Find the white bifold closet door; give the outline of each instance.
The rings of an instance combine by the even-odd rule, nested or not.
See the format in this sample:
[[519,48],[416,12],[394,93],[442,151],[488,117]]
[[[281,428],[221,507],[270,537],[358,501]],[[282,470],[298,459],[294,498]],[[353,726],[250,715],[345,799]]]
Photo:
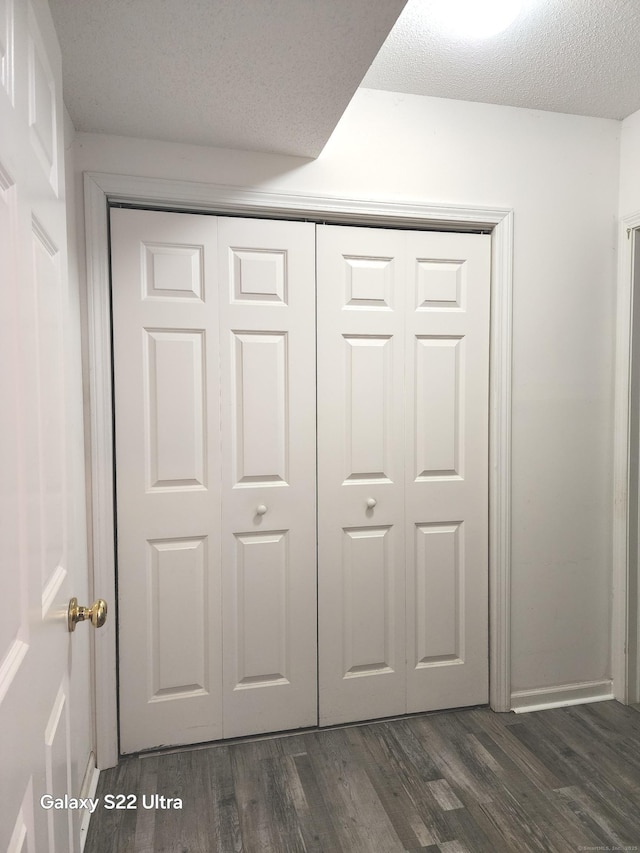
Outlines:
[[116,460],[120,718],[121,752],[312,725],[317,722],[315,431],[315,282],[314,225],[306,223],[282,223],[163,212],[116,209],[111,212]]
[[334,226],[317,226],[318,395],[318,513],[319,705],[321,725],[486,702],[488,697],[488,410],[490,237],[486,235],[418,232]]
[[[484,235],[431,233],[220,217],[119,209],[111,214],[113,293],[121,748],[122,752],[315,725],[322,725],[487,701],[488,407],[490,237]],[[318,528],[316,535],[316,273],[318,284],[317,458]]]

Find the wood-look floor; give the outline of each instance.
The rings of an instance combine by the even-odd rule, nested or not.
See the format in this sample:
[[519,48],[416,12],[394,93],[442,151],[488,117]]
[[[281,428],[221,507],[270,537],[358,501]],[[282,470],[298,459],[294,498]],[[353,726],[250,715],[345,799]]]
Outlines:
[[[514,853],[522,851],[640,850],[640,715],[636,709],[610,701],[518,715],[496,714],[485,708],[426,715],[349,727],[123,758],[118,767],[101,774],[97,795],[102,800],[90,823],[85,853],[317,853],[394,853],[398,851],[427,851],[449,853]],[[105,810],[102,798],[107,794],[154,794],[182,798],[183,809]]]

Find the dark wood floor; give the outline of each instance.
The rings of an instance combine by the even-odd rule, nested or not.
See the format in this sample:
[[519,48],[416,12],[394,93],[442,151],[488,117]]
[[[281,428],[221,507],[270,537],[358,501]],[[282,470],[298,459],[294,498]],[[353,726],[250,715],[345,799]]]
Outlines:
[[[127,758],[118,767],[101,774],[97,795],[102,799],[90,823],[85,853],[291,853],[295,852],[392,853],[396,851],[427,851],[449,853],[514,853],[522,851],[640,850],[640,715],[636,709],[610,701],[525,714],[493,714],[488,708],[441,713],[371,724]],[[107,794],[157,794],[182,798],[183,810],[143,809],[139,798],[137,810],[106,810],[103,797]]]

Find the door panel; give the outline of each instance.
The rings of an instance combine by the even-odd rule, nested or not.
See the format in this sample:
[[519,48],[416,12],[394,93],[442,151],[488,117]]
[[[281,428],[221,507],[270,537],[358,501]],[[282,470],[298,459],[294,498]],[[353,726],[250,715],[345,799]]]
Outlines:
[[323,724],[486,702],[488,691],[488,535],[488,434],[489,236],[318,226],[318,357],[319,621],[320,719]]
[[231,393],[234,405],[231,413],[233,444],[231,451],[235,461],[234,486],[253,486],[279,483],[286,486],[288,478],[289,436],[287,410],[287,391],[289,362],[287,332],[262,333],[253,331],[244,333],[232,332],[232,351]]
[[[237,615],[236,624],[237,631],[235,639],[237,651],[235,671],[233,675],[234,690],[259,684],[291,684],[288,649],[292,639],[288,636],[286,599],[291,569],[289,557],[288,531],[236,534],[236,561],[232,569],[236,582]],[[254,628],[260,624],[259,632]]]
[[75,853],[79,848],[79,812],[47,811],[40,806],[41,796],[77,796],[91,750],[81,718],[78,738],[72,739],[71,687],[87,680],[88,670],[77,671],[87,659],[88,633],[69,634],[65,614],[71,596],[83,594],[86,574],[81,387],[79,369],[78,329],[68,280],[62,125],[61,68],[59,49],[46,3],[0,1],[0,369],[0,391],[3,407],[0,461],[0,753],[3,765],[0,786],[0,849]]
[[[144,388],[147,407],[145,413],[148,483],[148,490],[163,489],[206,488],[206,397],[204,383],[205,334],[202,330],[188,331],[145,329],[144,358],[145,365]],[[180,419],[173,417],[176,411],[180,411]]]
[[218,223],[221,350],[222,459],[222,547],[224,691],[224,730],[227,737],[313,725],[317,722],[315,488],[315,232],[313,224],[220,218]]
[[436,477],[461,477],[463,438],[461,432],[461,420],[464,416],[464,401],[461,397],[464,366],[464,341],[463,337],[425,336],[416,336],[414,343],[415,365],[415,481],[432,479]]
[[207,590],[208,538],[191,538],[149,541],[148,564],[150,568],[151,616],[151,671],[152,683],[149,702],[160,701],[170,698],[206,695],[212,688],[209,679],[209,649],[207,615],[204,604],[208,599]]
[[406,466],[405,493],[407,590],[407,712],[486,703],[488,699],[488,413],[490,236],[474,234],[405,232],[408,276],[407,288],[416,294],[415,304],[406,313],[407,347],[414,351],[406,362],[406,399]]
[[222,737],[220,532],[221,510],[221,462],[218,394],[215,384],[219,369],[216,270],[216,218],[183,214],[116,209],[111,214],[114,339],[114,362],[119,615],[120,743],[122,753],[163,745],[192,743]]
[[369,673],[392,672],[396,663],[393,587],[390,581],[398,569],[391,564],[393,527],[363,527],[343,530],[343,580],[344,674],[345,678]]
[[404,397],[404,266],[402,234],[377,229],[318,226],[318,554],[319,670],[320,724],[324,724],[404,713],[405,697],[405,638],[403,401]]
[[188,743],[315,724],[317,717],[316,655],[315,480],[314,226],[300,223],[278,223],[143,211],[113,210],[112,243],[120,632],[120,724],[123,753],[165,744]]
[[464,619],[461,610],[464,577],[461,572],[464,556],[463,523],[447,524],[415,524],[415,565],[413,569],[415,576],[416,592],[414,608],[415,616],[415,668],[446,662],[459,662],[463,661]]
[[[65,676],[58,690],[45,729],[45,790],[49,792],[70,790],[70,778],[71,756],[71,732],[69,699],[67,681]],[[49,850],[66,851],[73,836],[72,813],[68,810],[49,810],[46,815],[49,845]]]
[[391,424],[392,412],[392,376],[394,349],[394,342],[391,336],[355,336],[343,335],[345,349],[346,409],[345,413],[347,434],[346,455],[347,470],[345,480],[351,483],[376,480],[390,482],[388,474],[392,460],[393,448],[391,444],[392,432]]

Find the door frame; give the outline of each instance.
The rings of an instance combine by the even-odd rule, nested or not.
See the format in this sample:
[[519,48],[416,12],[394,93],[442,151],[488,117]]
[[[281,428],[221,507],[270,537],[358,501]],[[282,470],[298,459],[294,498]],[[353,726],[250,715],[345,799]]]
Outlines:
[[[336,224],[370,225],[463,231],[478,230],[492,234],[489,410],[489,699],[493,711],[511,711],[510,610],[511,567],[511,387],[512,347],[513,209],[470,207],[267,192],[229,186],[86,172],[84,182],[88,332],[90,473],[90,501],[94,591],[116,605],[113,428],[109,233],[108,206],[121,203],[144,207],[205,213],[321,221]],[[116,618],[95,635],[94,660],[96,753],[100,770],[117,765],[118,757]]]
[[625,704],[640,702],[640,517],[640,475],[638,454],[633,452],[633,443],[639,435],[638,410],[640,403],[640,269],[635,268],[634,257],[640,249],[640,210],[621,219],[619,232],[615,370],[614,468],[613,481],[613,556],[612,661],[613,691],[616,699]]

